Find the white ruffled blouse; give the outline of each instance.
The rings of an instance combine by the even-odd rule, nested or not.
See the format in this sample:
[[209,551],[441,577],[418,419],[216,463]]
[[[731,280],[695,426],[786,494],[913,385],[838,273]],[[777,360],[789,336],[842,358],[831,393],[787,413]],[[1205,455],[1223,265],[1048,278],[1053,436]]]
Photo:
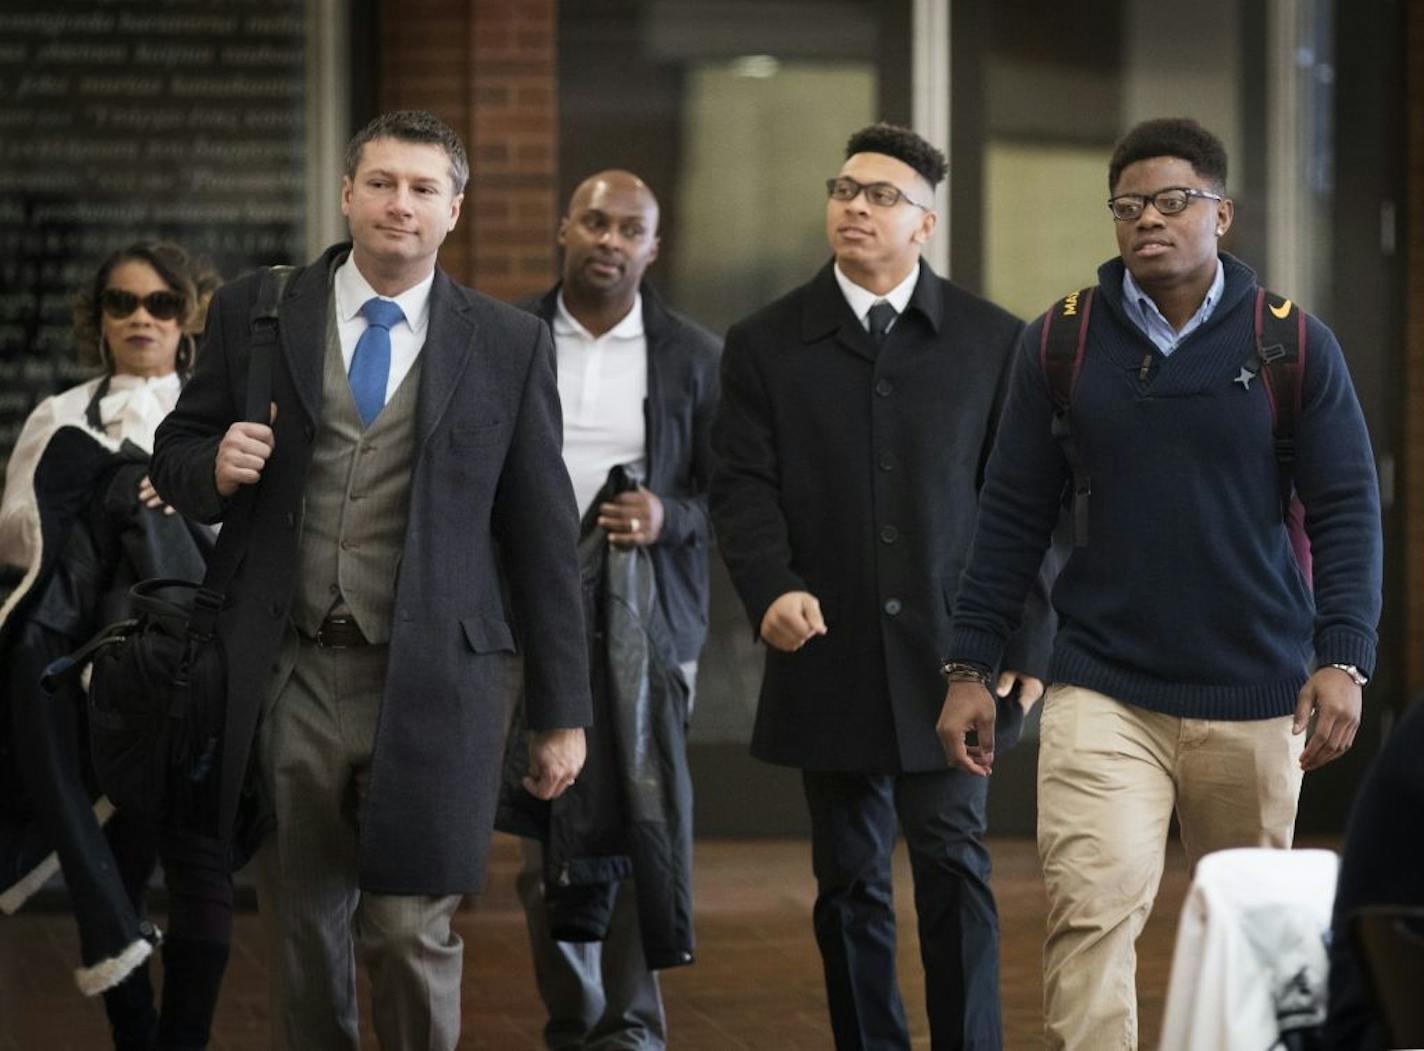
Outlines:
[[45,399],[29,414],[11,454],[6,470],[3,495],[0,499],[0,561],[28,569],[40,546],[39,521],[33,486],[35,469],[51,437],[63,426],[73,425],[88,429],[107,445],[117,450],[126,439],[151,453],[157,426],[175,405],[182,385],[177,372],[150,378],[115,374],[98,408],[103,430],[94,433],[86,421],[86,409],[103,377],[95,379]]

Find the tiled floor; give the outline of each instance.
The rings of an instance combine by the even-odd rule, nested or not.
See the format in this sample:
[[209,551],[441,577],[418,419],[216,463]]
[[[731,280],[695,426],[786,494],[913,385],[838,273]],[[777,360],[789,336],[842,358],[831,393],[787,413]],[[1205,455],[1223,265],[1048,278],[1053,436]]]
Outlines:
[[[696,849],[698,963],[663,975],[672,1049],[703,1051],[830,1049],[820,970],[808,919],[814,892],[806,843],[783,841],[701,841]],[[66,915],[23,915],[0,918],[0,1051],[101,1051],[109,1045],[101,1003],[82,999],[69,976],[78,951],[72,923]],[[522,916],[512,890],[519,850],[514,840],[497,840],[487,894],[457,920],[466,946],[463,1049],[536,1051],[542,1018],[534,987]],[[1041,880],[1031,841],[998,839],[992,845],[1003,936],[1002,983],[1007,1048],[1040,1047],[1040,944],[1045,910]],[[267,1007],[258,918],[250,912],[238,918],[236,947],[223,994],[213,1046],[217,1051],[253,1051],[264,1047]],[[1157,907],[1138,946],[1142,1048],[1153,1048],[1161,1015],[1176,917],[1188,882],[1179,846],[1173,844]],[[928,1048],[907,865],[902,851],[897,859],[896,888],[901,920],[901,982],[916,1048]],[[376,1047],[368,1028],[365,1046]]]

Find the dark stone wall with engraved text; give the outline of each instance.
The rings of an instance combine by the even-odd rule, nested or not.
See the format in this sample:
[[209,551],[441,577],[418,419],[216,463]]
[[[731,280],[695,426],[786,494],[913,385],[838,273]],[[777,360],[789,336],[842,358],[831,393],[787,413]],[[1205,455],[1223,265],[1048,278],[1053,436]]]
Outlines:
[[74,359],[69,325],[72,296],[108,252],[142,237],[166,236],[211,259],[226,279],[266,263],[297,261],[304,248],[305,5],[302,0],[168,0],[164,3],[7,1],[0,9],[0,461],[5,460],[26,415],[40,398],[86,377]]

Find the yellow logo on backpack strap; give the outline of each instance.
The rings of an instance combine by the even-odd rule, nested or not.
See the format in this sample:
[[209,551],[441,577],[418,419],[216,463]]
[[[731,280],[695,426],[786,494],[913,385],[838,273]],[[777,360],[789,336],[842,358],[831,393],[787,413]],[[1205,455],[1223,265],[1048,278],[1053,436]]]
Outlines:
[[1270,305],[1269,308],[1272,314],[1278,319],[1285,320],[1290,313],[1292,305],[1292,302],[1288,297],[1280,306]]

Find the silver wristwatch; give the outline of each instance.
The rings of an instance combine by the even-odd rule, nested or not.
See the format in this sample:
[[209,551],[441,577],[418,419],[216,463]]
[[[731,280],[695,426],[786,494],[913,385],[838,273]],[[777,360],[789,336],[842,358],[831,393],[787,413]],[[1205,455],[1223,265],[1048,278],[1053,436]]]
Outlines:
[[1343,663],[1330,663],[1325,666],[1338,669],[1346,673],[1357,686],[1364,687],[1368,681],[1368,677],[1363,674],[1356,665]]

